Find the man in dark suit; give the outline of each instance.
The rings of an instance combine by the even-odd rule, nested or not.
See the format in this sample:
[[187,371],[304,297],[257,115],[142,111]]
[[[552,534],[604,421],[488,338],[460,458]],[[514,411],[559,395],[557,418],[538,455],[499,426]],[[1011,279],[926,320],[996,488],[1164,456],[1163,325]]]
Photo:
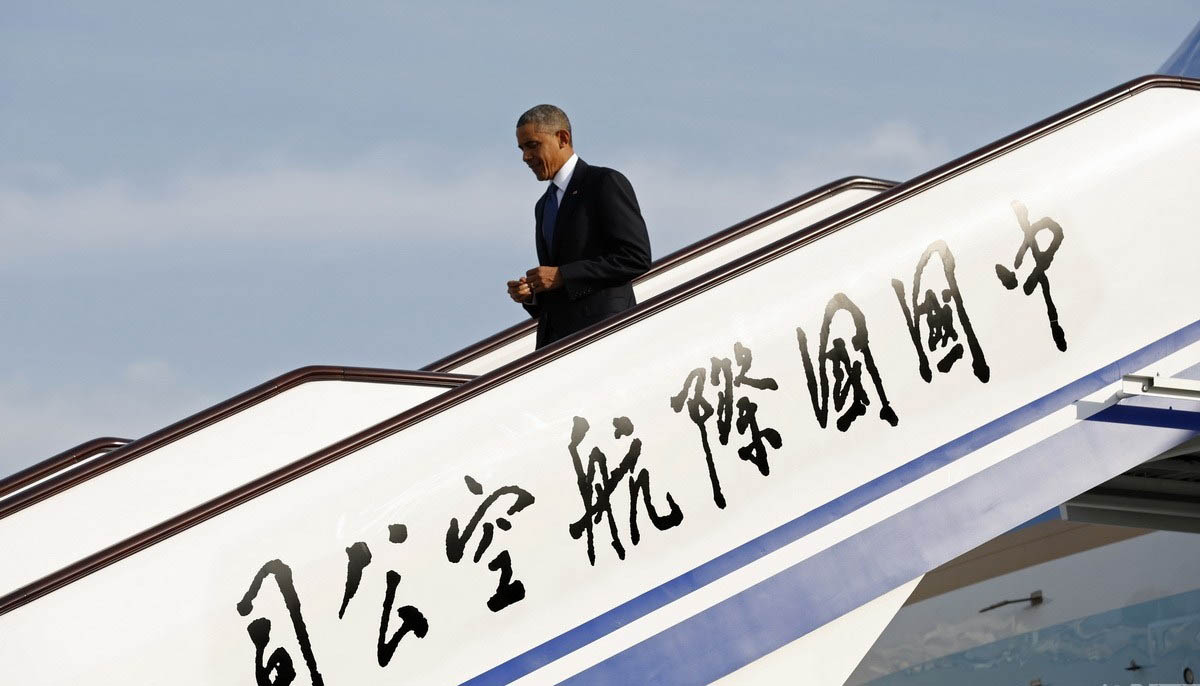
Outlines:
[[539,265],[518,279],[508,281],[508,294],[538,320],[537,345],[538,349],[637,304],[630,281],[648,270],[651,261],[648,234],[633,190],[628,180],[616,170],[588,165],[573,152],[571,127],[565,112],[552,105],[538,105],[524,113],[517,122],[516,137],[525,162],[539,180],[551,182],[535,206],[535,238]]

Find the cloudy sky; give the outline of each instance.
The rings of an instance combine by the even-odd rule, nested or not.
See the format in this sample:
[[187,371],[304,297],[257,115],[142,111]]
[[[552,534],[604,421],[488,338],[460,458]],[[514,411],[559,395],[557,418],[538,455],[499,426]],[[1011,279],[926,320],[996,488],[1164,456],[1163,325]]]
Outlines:
[[825,182],[851,173],[903,180],[1162,64],[1200,18],[1200,3],[1005,2],[511,3],[292,2],[2,1],[0,7],[0,476],[96,435],[139,436],[292,368],[315,363],[417,368],[520,319],[504,292],[503,281],[533,265],[531,206],[542,189],[520,163],[513,136],[514,118],[532,103],[554,102],[569,111],[582,157],[625,171],[639,193],[657,256]]

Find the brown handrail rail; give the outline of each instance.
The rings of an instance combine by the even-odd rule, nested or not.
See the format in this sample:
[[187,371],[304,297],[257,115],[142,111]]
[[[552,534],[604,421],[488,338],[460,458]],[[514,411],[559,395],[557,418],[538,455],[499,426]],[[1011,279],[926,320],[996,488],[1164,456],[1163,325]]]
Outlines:
[[10,611],[322,467],[571,352],[791,252],[1006,153],[1147,89],[1169,87],[1200,91],[1200,80],[1177,77],[1149,76],[1138,78],[1043,120],[878,195],[650,299],[629,310],[514,361],[354,435],[252,481],[0,597],[0,616]]
[[111,437],[99,437],[91,439],[53,456],[16,472],[0,480],[0,500],[11,493],[54,473],[60,471],[100,453],[119,448],[129,443],[130,439]]
[[474,376],[436,372],[315,365],[297,369],[277,377],[137,440],[131,442],[76,468],[49,478],[0,502],[0,519],[164,446],[187,435],[301,384],[317,381],[330,380],[419,385],[452,388],[470,380]]
[[[638,283],[728,243],[767,224],[795,213],[841,192],[860,189],[883,191],[895,186],[897,182],[863,176],[849,176],[825,184],[673,252],[653,262],[647,272],[634,279],[634,283]],[[537,326],[536,321],[528,318],[484,339],[422,367],[425,371],[446,371],[452,367],[472,361],[521,337],[533,333]]]

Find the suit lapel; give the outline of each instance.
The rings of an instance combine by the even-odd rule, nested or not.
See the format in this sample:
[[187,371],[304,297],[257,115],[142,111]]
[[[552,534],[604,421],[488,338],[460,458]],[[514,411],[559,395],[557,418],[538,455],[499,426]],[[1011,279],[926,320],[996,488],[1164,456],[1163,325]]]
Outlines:
[[567,220],[580,200],[579,195],[581,186],[584,178],[588,173],[589,165],[580,158],[577,162],[559,207],[551,246],[549,251],[552,258],[557,257],[563,236],[566,232]]

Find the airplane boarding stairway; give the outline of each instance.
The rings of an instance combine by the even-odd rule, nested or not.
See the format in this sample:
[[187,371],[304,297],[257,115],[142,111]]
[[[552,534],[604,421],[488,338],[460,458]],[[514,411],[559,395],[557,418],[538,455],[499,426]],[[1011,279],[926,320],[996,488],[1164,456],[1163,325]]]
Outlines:
[[1200,249],[1200,80],[1145,76],[647,298],[634,309],[533,354],[518,357],[342,440],[281,466],[0,597],[0,670],[12,683],[274,683],[569,684],[842,683],[927,571],[1193,438],[1200,429],[1200,324],[1195,257]]

